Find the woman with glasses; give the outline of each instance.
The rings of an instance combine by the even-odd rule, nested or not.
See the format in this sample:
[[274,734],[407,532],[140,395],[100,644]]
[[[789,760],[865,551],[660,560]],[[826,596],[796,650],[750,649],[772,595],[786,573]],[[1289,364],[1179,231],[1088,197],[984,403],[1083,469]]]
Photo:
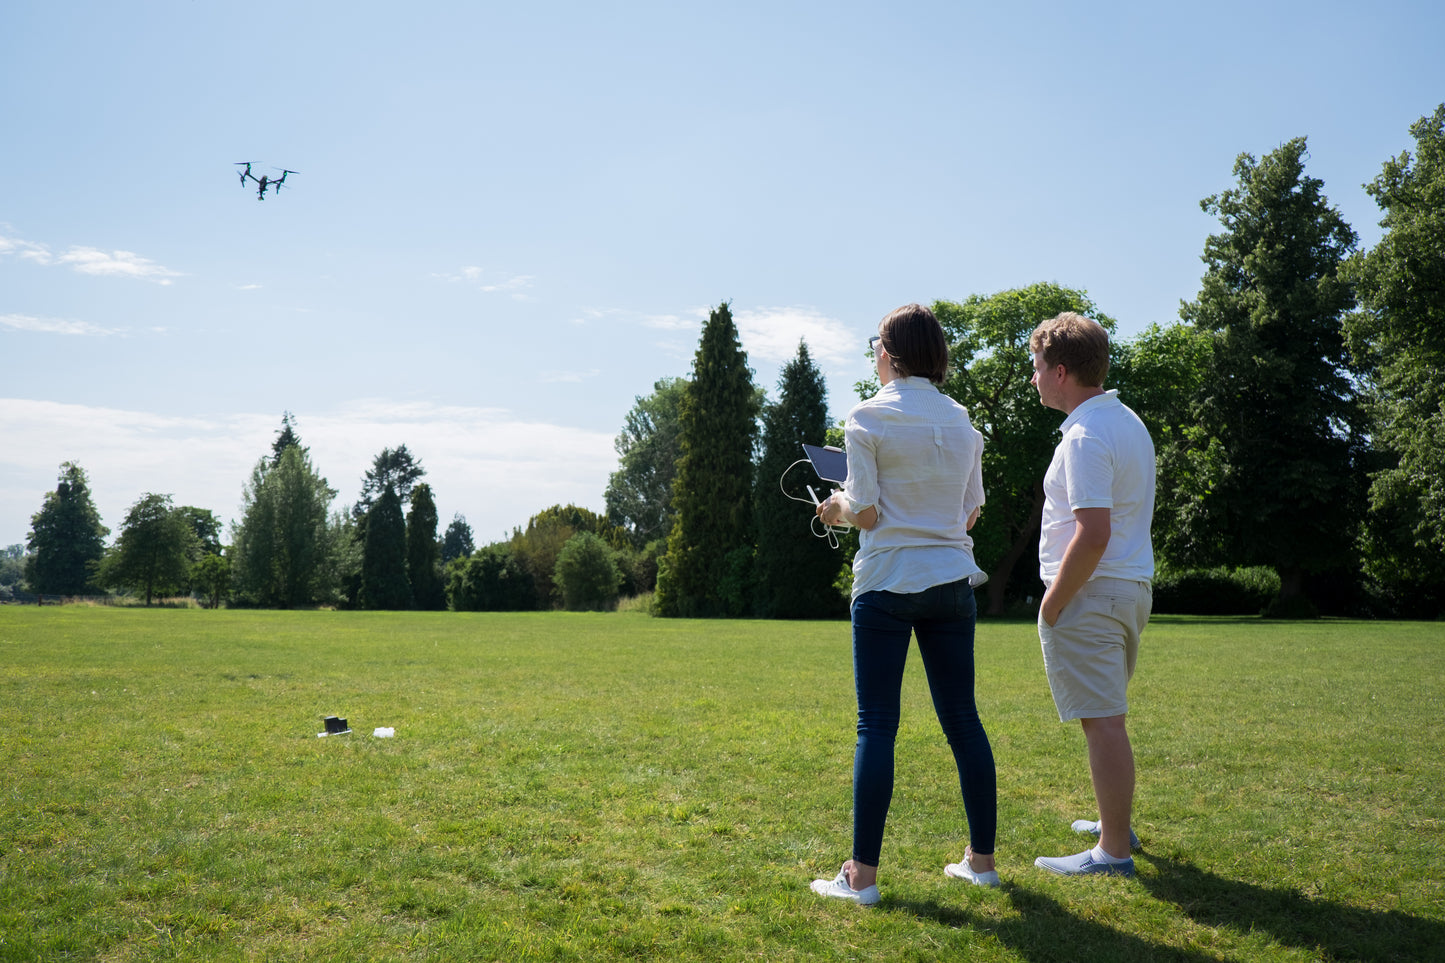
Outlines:
[[844,487],[820,503],[816,512],[826,525],[850,524],[860,528],[860,545],[853,562],[852,639],[858,714],[853,787],[853,851],[835,878],[814,880],[814,892],[870,906],[881,898],[876,884],[886,820],[894,783],[894,743],[899,723],[901,685],[911,637],[916,635],[935,710],[957,765],[970,841],[960,862],[945,865],[947,875],[978,885],[995,886],[996,778],[992,750],[975,705],[973,647],[976,610],[973,587],[985,578],[974,558],[969,533],[984,503],[981,464],[982,438],[962,406],[938,390],[947,373],[948,349],[942,327],[929,309],[913,303],[889,313],[871,340],[881,390],[849,412],[845,428],[848,474]]

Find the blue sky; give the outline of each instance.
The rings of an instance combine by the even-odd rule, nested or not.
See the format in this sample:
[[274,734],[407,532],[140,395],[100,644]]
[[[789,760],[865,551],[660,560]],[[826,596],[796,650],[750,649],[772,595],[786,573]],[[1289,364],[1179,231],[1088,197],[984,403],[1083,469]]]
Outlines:
[[[989,293],[1045,280],[1085,289],[1126,335],[1172,320],[1198,289],[1204,239],[1218,227],[1198,201],[1231,186],[1234,158],[1309,136],[1309,170],[1368,246],[1378,238],[1378,210],[1361,186],[1411,143],[1407,127],[1445,100],[1445,8],[1436,2],[984,3],[378,3],[6,2],[0,11],[0,546],[21,542],[64,460],[86,468],[103,522],[116,532],[129,505],[151,491],[237,519],[243,486],[289,409],[340,507],[354,501],[378,451],[405,443],[428,471],[443,524],[461,512],[486,544],[551,504],[574,502],[600,511],[625,413],[661,377],[687,375],[708,308],[729,300],[758,382],[772,391],[802,337],[826,374],[835,417],[850,407],[876,321],[898,304]],[[263,202],[238,184],[235,161],[299,171]]]

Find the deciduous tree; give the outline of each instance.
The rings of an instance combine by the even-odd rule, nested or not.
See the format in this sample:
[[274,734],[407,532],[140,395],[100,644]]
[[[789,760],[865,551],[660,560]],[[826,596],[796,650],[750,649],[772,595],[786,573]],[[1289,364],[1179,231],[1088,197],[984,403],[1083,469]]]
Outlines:
[[128,511],[115,546],[102,563],[102,581],[108,586],[132,589],[142,594],[148,607],[156,594],[170,594],[187,588],[190,571],[199,542],[188,516],[173,507],[171,496],[146,492]]
[[450,608],[455,611],[527,611],[537,608],[537,594],[531,574],[507,543],[497,543],[480,548],[470,555],[453,561],[448,568],[448,597]]
[[528,572],[537,595],[535,608],[548,609],[562,601],[561,593],[554,580],[557,559],[564,545],[578,532],[589,532],[598,536],[613,549],[625,547],[628,543],[627,533],[606,517],[583,507],[570,504],[552,506],[531,517],[525,529],[515,529],[510,543],[513,556]]
[[194,567],[191,572],[192,584],[208,602],[210,608],[215,609],[229,596],[230,574],[230,560],[222,555],[207,554]]
[[1346,318],[1345,330],[1353,357],[1368,370],[1373,439],[1388,462],[1372,476],[1364,552],[1368,571],[1395,594],[1409,612],[1439,612],[1445,584],[1445,108],[1445,103],[1410,127],[1417,148],[1386,162],[1380,175],[1366,187],[1383,212],[1384,236],[1371,250],[1352,259],[1347,272],[1356,285],[1361,309]]
[[1047,282],[1023,288],[970,297],[961,302],[937,301],[932,306],[950,342],[950,376],[941,389],[967,408],[972,422],[984,436],[983,469],[986,503],[972,533],[976,561],[989,575],[987,612],[1002,613],[1009,595],[1042,594],[1037,572],[1037,547],[1043,500],[1042,480],[1059,437],[1060,414],[1043,406],[1030,380],[1033,372],[1028,337],[1039,323],[1064,311],[1075,311],[1095,319],[1111,332],[1116,327],[1113,319],[1098,312],[1086,293]]
[[619,467],[610,477],[605,496],[608,517],[628,531],[634,547],[641,548],[650,541],[667,537],[673,523],[672,488],[680,453],[679,416],[688,381],[681,378],[664,378],[655,383],[653,393],[645,398],[639,396],[614,444],[619,457]]
[[581,531],[572,536],[563,546],[557,557],[553,579],[562,597],[563,607],[569,611],[606,611],[616,607],[622,577],[617,565],[616,554],[601,538],[591,532]]

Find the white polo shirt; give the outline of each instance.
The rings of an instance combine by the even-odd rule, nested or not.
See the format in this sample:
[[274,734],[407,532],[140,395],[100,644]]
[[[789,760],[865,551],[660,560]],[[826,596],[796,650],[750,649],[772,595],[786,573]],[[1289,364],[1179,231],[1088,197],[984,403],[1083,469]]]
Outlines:
[[969,514],[984,503],[981,461],[983,436],[971,423],[966,409],[921,376],[895,379],[850,411],[845,424],[848,477],[843,490],[853,513],[876,507],[879,520],[873,529],[860,532],[860,546],[854,558],[853,598],[867,591],[884,590],[906,594],[962,579],[981,571],[973,556],[973,544],[966,525]]
[[1153,580],[1154,565],[1150,532],[1155,496],[1155,449],[1140,418],[1119,400],[1115,389],[1081,403],[1061,424],[1062,436],[1044,479],[1045,501],[1039,551],[1041,578],[1048,584],[1056,577],[1077,523],[1073,511],[1085,508],[1110,508],[1110,540],[1091,578],[1108,577],[1144,581]]

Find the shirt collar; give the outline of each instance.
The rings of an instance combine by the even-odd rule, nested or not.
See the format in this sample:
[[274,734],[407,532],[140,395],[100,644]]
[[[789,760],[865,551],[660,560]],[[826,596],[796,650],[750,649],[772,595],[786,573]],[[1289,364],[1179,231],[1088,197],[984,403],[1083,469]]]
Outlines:
[[893,389],[898,390],[919,390],[930,389],[935,391],[939,389],[928,378],[920,376],[897,377],[890,381],[888,385],[883,386],[883,390]]
[[1083,402],[1074,409],[1060,426],[1061,433],[1066,432],[1084,416],[1090,411],[1100,408],[1122,404],[1118,398],[1118,389],[1109,389],[1105,393],[1090,398]]

